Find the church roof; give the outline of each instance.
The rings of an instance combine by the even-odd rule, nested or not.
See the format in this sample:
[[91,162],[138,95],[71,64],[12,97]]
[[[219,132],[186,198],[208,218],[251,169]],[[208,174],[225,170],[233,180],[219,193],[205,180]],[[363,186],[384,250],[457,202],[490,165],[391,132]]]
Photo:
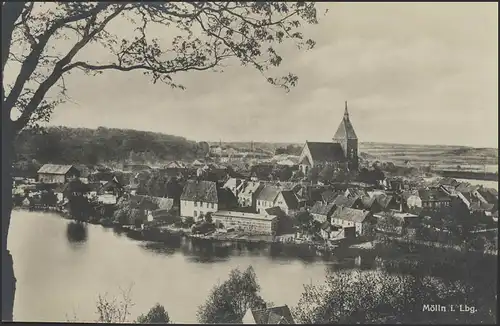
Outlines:
[[344,116],[334,136],[335,141],[336,140],[353,139],[358,139],[353,127],[350,121],[348,112],[347,107],[347,101],[346,103]]
[[311,156],[314,161],[325,162],[336,162],[341,161],[345,158],[343,150],[340,144],[336,143],[326,142],[306,142],[306,146],[308,146]]

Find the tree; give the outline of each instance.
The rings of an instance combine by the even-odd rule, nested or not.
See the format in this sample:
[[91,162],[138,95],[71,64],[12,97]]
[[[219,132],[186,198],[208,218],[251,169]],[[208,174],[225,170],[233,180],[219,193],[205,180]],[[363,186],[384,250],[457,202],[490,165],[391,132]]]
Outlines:
[[211,212],[207,212],[205,215],[204,220],[208,223],[212,223],[212,214]]
[[318,176],[320,181],[321,181],[324,183],[332,181],[334,176],[335,170],[335,168],[331,165],[327,165],[319,172]]
[[[495,317],[491,303],[486,303],[483,309],[474,314],[438,313],[426,312],[422,310],[423,305],[438,298],[441,305],[453,304],[462,297],[467,297],[469,305],[481,305],[481,296],[468,281],[457,279],[445,279],[421,275],[425,271],[422,264],[417,263],[410,266],[409,270],[414,275],[401,273],[395,274],[385,271],[329,271],[324,285],[306,285],[298,304],[293,312],[298,323],[336,324],[375,323],[381,324],[388,323],[449,323],[455,322],[463,323],[484,320],[494,321]],[[488,295],[489,300],[495,301],[494,295]]]
[[315,183],[318,181],[319,175],[320,170],[319,167],[315,166],[310,169],[309,170],[307,174],[307,180],[312,182]]
[[188,217],[185,217],[184,224],[188,227],[190,227],[195,224],[194,218],[190,216],[186,216]]
[[281,168],[279,172],[279,180],[282,181],[287,181],[292,177],[293,173],[292,169],[288,166],[284,166],[286,167]]
[[243,273],[238,269],[234,269],[230,272],[229,277],[225,282],[214,286],[205,303],[198,308],[197,316],[199,323],[236,323],[240,322],[248,308],[265,308],[266,304],[259,294],[260,288],[253,268],[250,265]]
[[146,315],[143,315],[143,314],[138,317],[136,322],[140,324],[162,324],[169,323],[170,319],[168,314],[163,306],[158,303],[156,305],[152,307]]
[[[9,1],[2,3],[2,157],[12,159],[14,152],[14,138],[25,128],[38,128],[40,122],[48,122],[55,107],[68,98],[64,80],[65,76],[72,73],[98,74],[111,70],[124,72],[141,71],[152,78],[153,83],[161,82],[174,88],[185,89],[173,79],[177,73],[189,71],[218,70],[226,62],[235,61],[258,70],[268,83],[288,90],[297,84],[298,77],[290,73],[282,77],[275,77],[269,74],[269,68],[280,65],[283,59],[272,45],[286,40],[295,42],[299,48],[313,48],[315,41],[305,40],[299,30],[302,23],[317,24],[315,3],[246,2],[234,3],[206,2],[144,2],[132,3],[98,2],[93,3],[67,2],[42,3]],[[7,241],[12,205],[11,198],[12,184],[10,161],[2,171],[2,214],[2,287],[4,295],[2,302],[2,320],[12,320],[15,285],[12,257],[7,249]],[[92,61],[92,57],[84,57],[84,49],[99,47],[108,51],[115,60],[104,63]],[[125,37],[112,33],[109,27],[112,21],[129,20],[129,25],[134,32]],[[161,40],[151,33],[151,27],[157,25],[177,33],[169,46],[164,43],[163,32]],[[67,52],[56,42],[71,42]]]

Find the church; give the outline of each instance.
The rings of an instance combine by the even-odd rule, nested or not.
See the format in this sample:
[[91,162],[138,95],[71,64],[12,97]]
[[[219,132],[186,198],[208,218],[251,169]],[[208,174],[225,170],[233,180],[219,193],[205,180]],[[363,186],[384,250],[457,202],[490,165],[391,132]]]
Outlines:
[[351,171],[358,169],[358,139],[350,120],[346,100],[345,105],[345,110],[343,118],[331,142],[312,142],[306,141],[299,159],[299,165],[300,169],[306,176],[312,167],[317,167],[322,168],[327,165],[332,165],[337,168],[344,169]]

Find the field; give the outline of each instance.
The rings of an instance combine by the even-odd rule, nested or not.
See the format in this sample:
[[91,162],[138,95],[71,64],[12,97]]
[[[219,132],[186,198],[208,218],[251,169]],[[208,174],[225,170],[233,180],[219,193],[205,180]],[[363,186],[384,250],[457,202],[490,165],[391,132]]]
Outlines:
[[371,160],[390,161],[397,165],[400,165],[408,163],[415,166],[428,165],[432,165],[433,169],[442,170],[455,170],[464,171],[487,172],[493,173],[498,171],[498,149],[490,148],[477,148],[453,146],[433,145],[417,145],[395,144],[371,143],[360,143],[359,151],[366,154],[366,159]]

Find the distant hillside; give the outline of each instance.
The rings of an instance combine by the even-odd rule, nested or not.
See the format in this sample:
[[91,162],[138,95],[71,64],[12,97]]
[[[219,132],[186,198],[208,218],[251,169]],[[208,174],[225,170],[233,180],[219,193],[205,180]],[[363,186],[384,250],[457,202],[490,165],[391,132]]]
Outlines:
[[91,164],[110,162],[123,162],[127,161],[153,164],[170,160],[187,159],[193,159],[199,156],[203,156],[202,149],[198,147],[196,142],[180,137],[159,133],[122,129],[114,129],[101,127],[97,129],[58,127],[49,127],[44,130],[42,134],[35,134],[28,132],[23,132],[18,138],[16,143],[17,161],[30,161],[35,160],[41,163],[51,163],[68,164],[72,163]]
[[[159,133],[122,129],[114,129],[101,127],[97,129],[58,127],[48,127],[42,135],[25,132],[21,134],[16,143],[16,149],[18,154],[17,161],[30,161],[35,160],[41,163],[74,163],[89,164],[111,162],[128,162],[155,164],[171,160],[190,160],[204,156],[205,152],[197,143],[181,137]],[[396,144],[361,142],[359,146],[360,155],[363,159],[372,160],[390,161],[396,164],[404,164],[408,162],[415,165],[432,164],[437,168],[445,169],[478,170],[483,170],[484,165],[490,165],[490,169],[497,170],[498,158],[498,149],[490,148],[474,148],[461,146]],[[255,151],[273,154],[277,148],[284,148],[290,145],[302,148],[303,143],[286,143],[254,142],[253,147]],[[242,151],[249,151],[252,147],[252,142],[222,142],[223,147],[229,147]],[[218,145],[220,142],[209,142],[210,145]]]

